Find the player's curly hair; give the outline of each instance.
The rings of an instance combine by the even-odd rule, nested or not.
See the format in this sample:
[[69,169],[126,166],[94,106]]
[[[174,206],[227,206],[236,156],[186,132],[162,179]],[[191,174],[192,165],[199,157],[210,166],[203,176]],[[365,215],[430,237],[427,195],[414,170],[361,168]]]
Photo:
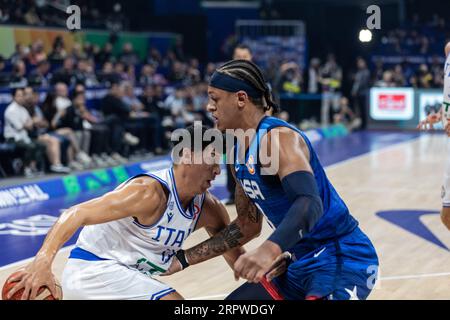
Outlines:
[[256,98],[248,97],[255,105],[260,106],[266,111],[272,108],[274,113],[278,113],[280,110],[279,106],[275,103],[270,89],[268,86],[263,74],[257,65],[250,61],[246,60],[232,60],[219,67],[216,71],[244,81],[248,83],[261,92],[261,98]]

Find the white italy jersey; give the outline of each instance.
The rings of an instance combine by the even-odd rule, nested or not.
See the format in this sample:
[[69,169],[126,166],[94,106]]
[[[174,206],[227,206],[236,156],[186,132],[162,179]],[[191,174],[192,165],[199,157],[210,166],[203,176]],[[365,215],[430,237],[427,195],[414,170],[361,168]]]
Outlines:
[[76,246],[104,259],[114,260],[130,268],[135,269],[147,275],[159,275],[169,268],[173,257],[178,250],[182,248],[183,242],[195,228],[201,212],[205,194],[197,195],[193,200],[187,210],[183,210],[179,199],[174,179],[173,168],[145,174],[159,181],[169,192],[166,211],[155,224],[147,226],[140,224],[133,216],[102,224],[86,226],[81,230]]
[[[444,127],[449,120],[450,122],[450,53],[446,59],[444,69],[444,77],[443,100],[442,108],[443,116],[443,123]],[[447,141],[446,148],[446,165],[443,184],[442,189],[442,199],[443,207],[450,207],[450,141]]]

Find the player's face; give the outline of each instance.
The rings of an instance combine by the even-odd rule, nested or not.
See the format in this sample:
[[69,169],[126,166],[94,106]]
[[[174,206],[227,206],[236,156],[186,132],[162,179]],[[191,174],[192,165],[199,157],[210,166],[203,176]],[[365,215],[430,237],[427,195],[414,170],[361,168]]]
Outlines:
[[211,187],[212,182],[220,172],[220,159],[221,155],[215,151],[214,146],[210,145],[201,153],[202,159],[201,163],[198,161],[193,163],[199,163],[192,166],[194,170],[195,182],[199,189],[199,193],[203,193],[209,188]]
[[219,89],[209,86],[208,89],[209,101],[207,107],[207,111],[211,113],[211,114],[214,119],[215,125],[217,129],[223,132],[227,129],[234,129],[238,128],[237,124],[238,124],[239,117],[238,112],[237,97],[236,93],[232,93]]
[[244,48],[236,48],[233,55],[233,59],[238,59],[250,61],[252,60],[252,56],[249,50]]

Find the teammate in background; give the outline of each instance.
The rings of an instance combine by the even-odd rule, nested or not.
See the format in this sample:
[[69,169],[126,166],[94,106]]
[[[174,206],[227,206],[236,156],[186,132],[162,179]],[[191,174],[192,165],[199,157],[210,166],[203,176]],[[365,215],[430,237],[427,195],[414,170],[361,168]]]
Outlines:
[[[236,206],[238,217],[223,230],[207,240],[177,255],[191,265],[207,260],[246,243],[260,234],[263,213],[275,231],[258,248],[240,256],[234,265],[235,278],[243,277],[249,281],[231,294],[227,299],[270,299],[261,282],[266,277],[269,281],[273,277],[267,274],[274,260],[284,251],[289,251],[294,259],[285,272],[271,281],[285,299],[366,299],[375,284],[378,267],[378,258],[371,242],[358,226],[358,222],[351,216],[347,207],[329,181],[306,135],[298,129],[279,119],[264,115],[267,109],[277,107],[271,98],[270,91],[260,70],[255,64],[244,60],[233,60],[218,68],[210,80],[208,109],[216,121],[216,126],[221,132],[227,129],[244,130],[256,129],[256,133],[248,140],[241,138],[235,146],[235,153],[245,150],[245,162],[235,158],[233,169],[236,179]],[[279,168],[276,174],[265,175],[267,168],[260,163],[264,150],[271,150],[272,162],[279,154]],[[168,274],[180,271],[179,264],[174,260]]]
[[[424,120],[420,122],[417,128],[423,130],[428,130],[433,129],[434,124],[440,121],[442,121],[447,136],[450,137],[450,42],[445,45],[445,52],[446,58],[444,70],[443,104],[439,112],[431,114]],[[450,230],[450,149],[447,145],[447,160],[442,189],[442,202],[441,219],[445,226]]]
[[[32,262],[11,281],[21,281],[8,292],[10,297],[21,288],[25,288],[22,299],[34,299],[40,286],[47,286],[54,296],[58,296],[51,268],[56,254],[62,246],[80,227],[84,226],[79,236],[76,247],[72,250],[62,276],[62,287],[65,299],[162,299],[166,300],[181,299],[183,297],[168,285],[157,280],[152,276],[164,273],[170,265],[176,253],[181,247],[185,239],[194,231],[204,227],[211,236],[215,235],[230,222],[225,206],[207,191],[212,181],[221,172],[212,142],[202,141],[201,150],[194,150],[194,131],[197,127],[192,126],[187,129],[192,138],[190,148],[183,148],[179,163],[171,168],[152,173],[141,174],[129,179],[112,191],[100,197],[74,206],[65,211],[49,232],[41,248]],[[230,267],[244,251],[239,245],[226,252],[224,256]],[[200,153],[204,160],[201,164],[192,164],[194,158]],[[202,137],[207,128],[200,126]]]

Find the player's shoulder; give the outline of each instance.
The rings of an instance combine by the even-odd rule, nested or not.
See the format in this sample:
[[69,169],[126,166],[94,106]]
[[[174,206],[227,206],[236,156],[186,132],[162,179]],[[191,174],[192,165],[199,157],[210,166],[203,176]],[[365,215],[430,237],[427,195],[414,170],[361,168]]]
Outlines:
[[294,146],[298,144],[302,146],[306,146],[306,142],[302,135],[295,128],[288,126],[278,126],[271,129],[267,134],[265,138],[269,144],[274,143],[274,142],[280,145],[280,147],[285,147]]
[[159,200],[159,202],[166,203],[168,196],[168,191],[166,187],[162,185],[160,181],[148,175],[141,175],[130,180],[127,184],[127,188],[132,188],[138,190],[143,193],[150,194],[153,201]]

